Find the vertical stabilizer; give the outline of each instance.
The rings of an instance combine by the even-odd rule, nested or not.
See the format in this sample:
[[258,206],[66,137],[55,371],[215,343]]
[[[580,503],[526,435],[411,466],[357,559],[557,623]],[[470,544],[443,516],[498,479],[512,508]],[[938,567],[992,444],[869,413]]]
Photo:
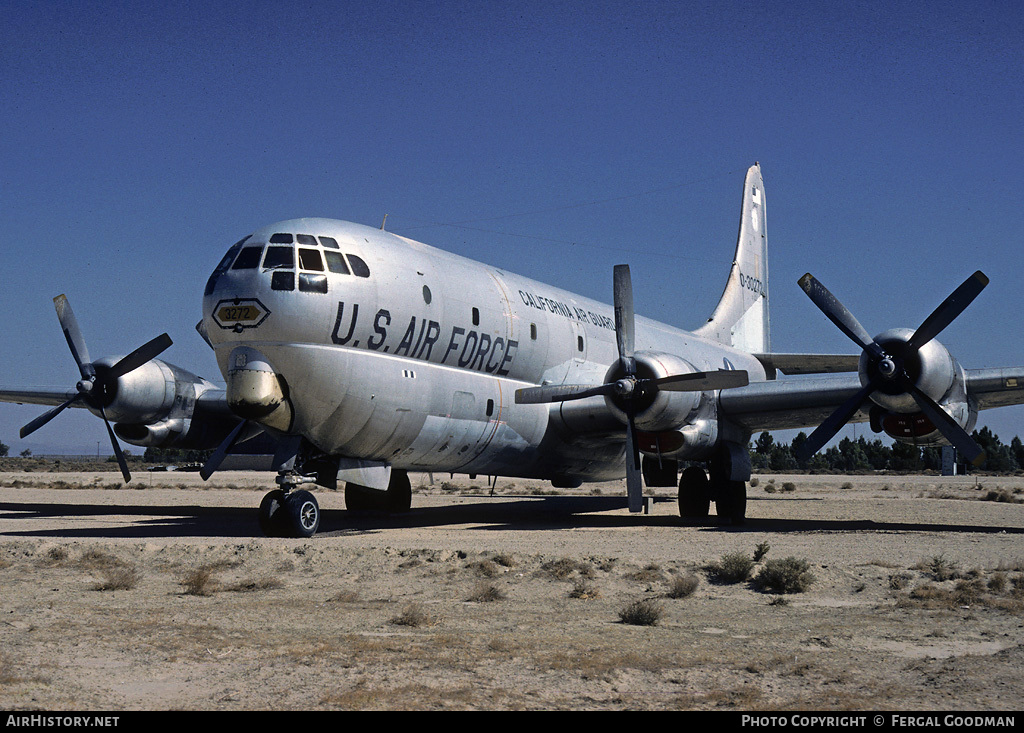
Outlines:
[[765,196],[759,163],[755,163],[747,172],[744,184],[740,225],[734,260],[723,294],[712,316],[696,333],[702,336],[750,353],[770,353],[768,298],[767,242],[766,229]]

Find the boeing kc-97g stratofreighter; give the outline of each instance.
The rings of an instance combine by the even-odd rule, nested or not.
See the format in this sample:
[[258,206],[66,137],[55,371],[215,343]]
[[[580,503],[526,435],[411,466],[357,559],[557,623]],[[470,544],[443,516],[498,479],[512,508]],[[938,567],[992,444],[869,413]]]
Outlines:
[[[631,513],[644,510],[643,486],[677,486],[680,516],[697,521],[707,518],[714,501],[718,522],[741,523],[745,518],[750,436],[757,431],[817,426],[804,446],[804,459],[825,445],[849,421],[864,421],[898,441],[922,445],[952,444],[968,462],[981,463],[985,457],[970,435],[980,409],[1024,403],[1024,368],[965,370],[936,339],[989,282],[980,271],[967,278],[916,330],[894,328],[872,338],[837,298],[808,273],[798,281],[811,299],[861,350],[856,355],[786,354],[770,352],[765,197],[760,168],[757,163],[745,174],[738,242],[722,298],[708,321],[691,333],[634,315],[629,267],[614,267],[611,306],[372,227],[322,218],[293,219],[264,227],[231,246],[206,283],[199,332],[214,350],[225,388],[155,358],[172,343],[165,333],[126,356],[92,360],[66,297],[55,298],[58,317],[81,377],[73,390],[0,389],[0,400],[55,406],[22,429],[23,438],[70,406],[85,407],[104,420],[125,480],[131,479],[118,439],[140,446],[214,449],[202,472],[204,479],[261,433],[273,439],[277,487],[261,503],[258,521],[266,535],[313,536],[321,522],[318,502],[304,486],[344,487],[347,509],[409,510],[411,498],[409,471],[462,473],[549,480],[557,488],[626,477],[626,502]],[[800,376],[776,380],[777,372]]]

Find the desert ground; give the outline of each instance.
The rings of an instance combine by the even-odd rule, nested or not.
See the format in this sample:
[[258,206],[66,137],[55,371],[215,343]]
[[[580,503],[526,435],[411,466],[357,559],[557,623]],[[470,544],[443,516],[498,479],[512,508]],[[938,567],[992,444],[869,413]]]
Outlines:
[[127,488],[113,471],[0,470],[0,710],[621,709],[654,710],[1024,710],[1024,477],[760,475],[749,489],[747,524],[738,527],[681,522],[672,489],[650,491],[650,514],[629,515],[621,481],[559,492],[533,481],[413,475],[413,511],[399,516],[347,513],[342,492],[317,491],[323,513],[320,533],[309,541],[260,537],[254,513],[273,476],[223,471],[205,485],[196,473],[136,471]]

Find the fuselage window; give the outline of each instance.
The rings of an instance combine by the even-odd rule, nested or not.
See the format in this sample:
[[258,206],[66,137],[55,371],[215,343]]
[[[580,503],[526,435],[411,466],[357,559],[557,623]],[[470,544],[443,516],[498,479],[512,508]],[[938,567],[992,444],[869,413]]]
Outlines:
[[322,272],[324,268],[319,249],[313,249],[299,248],[299,262],[301,269]]
[[271,286],[273,290],[289,291],[294,290],[294,272],[289,270],[279,270],[272,273]]
[[270,239],[270,243],[279,244],[290,244],[293,242],[293,238],[292,234],[288,233],[274,233]]
[[294,252],[291,247],[269,246],[266,251],[263,263],[263,269],[286,268],[294,268]]
[[296,241],[298,245],[317,246],[317,241],[315,237],[310,235],[302,234],[296,234]]
[[427,285],[423,285],[422,292],[423,298],[425,303],[429,305],[431,303],[432,297],[431,291]]
[[537,340],[537,328],[536,324],[532,323],[530,325],[530,334],[531,340]]
[[370,277],[370,270],[364,261],[356,255],[350,254],[346,254],[353,274],[359,277]]
[[326,275],[303,272],[299,274],[299,290],[305,292],[328,293],[328,284]]
[[472,324],[475,326],[479,326],[480,319],[479,316],[479,311],[477,307],[473,307],[471,312]]
[[328,268],[332,273],[342,274],[346,275],[350,274],[348,267],[345,262],[344,258],[340,252],[325,251],[324,256],[326,260]]
[[582,335],[580,335],[577,339],[577,347],[579,352],[583,352],[584,350],[584,340]]
[[494,403],[493,399],[488,399],[486,409],[486,416],[491,417],[494,411]]
[[245,247],[241,252],[235,261],[232,270],[247,269],[252,269],[258,267],[263,249],[262,245],[259,246]]
[[340,248],[335,238],[324,236],[320,236],[319,239],[322,246],[326,248],[336,249]]

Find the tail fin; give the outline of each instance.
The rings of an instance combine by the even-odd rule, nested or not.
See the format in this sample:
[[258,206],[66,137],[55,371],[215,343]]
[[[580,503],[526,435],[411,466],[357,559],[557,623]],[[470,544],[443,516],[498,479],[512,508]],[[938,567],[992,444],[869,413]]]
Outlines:
[[770,353],[768,299],[767,239],[766,232],[765,196],[759,163],[755,163],[746,173],[744,185],[740,226],[734,260],[723,294],[712,316],[696,333],[702,336],[750,353]]

